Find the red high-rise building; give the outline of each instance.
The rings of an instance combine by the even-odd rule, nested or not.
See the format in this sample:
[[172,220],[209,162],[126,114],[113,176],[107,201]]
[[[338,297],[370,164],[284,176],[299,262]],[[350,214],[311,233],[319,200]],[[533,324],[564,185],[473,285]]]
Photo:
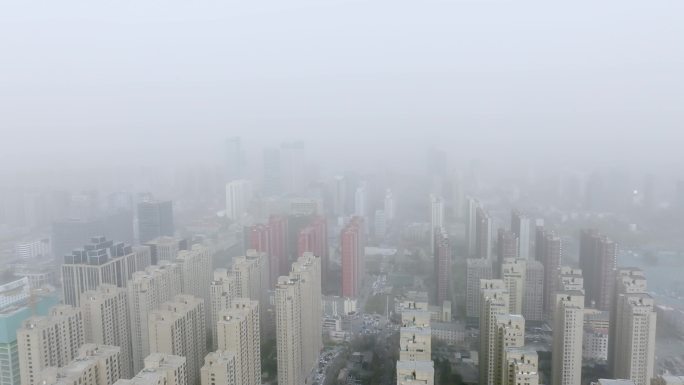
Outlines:
[[440,230],[435,233],[435,246],[434,267],[436,279],[436,304],[441,306],[443,302],[450,299],[450,288],[451,266],[451,251],[448,236],[445,231]]
[[269,241],[270,251],[271,273],[271,280],[274,284],[279,276],[288,275],[291,267],[290,265],[289,256],[287,252],[288,248],[288,224],[287,217],[281,216],[271,216],[269,219],[269,228],[270,232]]
[[318,217],[314,218],[309,226],[306,227],[300,232],[298,240],[298,256],[301,256],[305,252],[311,252],[315,255],[321,258],[321,273],[323,278],[327,277],[329,255],[328,257],[328,244],[327,223],[324,217]]
[[270,253],[269,240],[269,226],[262,224],[252,225],[249,231],[249,247],[247,248],[253,249],[259,252]]
[[342,296],[354,298],[358,296],[363,278],[364,270],[365,239],[363,217],[353,217],[349,223],[343,229],[340,236],[341,252],[342,276]]

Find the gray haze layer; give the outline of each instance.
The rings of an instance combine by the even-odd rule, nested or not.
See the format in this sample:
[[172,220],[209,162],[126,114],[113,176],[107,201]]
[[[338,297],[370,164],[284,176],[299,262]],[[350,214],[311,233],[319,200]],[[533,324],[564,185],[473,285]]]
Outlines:
[[458,1],[122,1],[31,1],[7,0],[0,2],[0,129],[2,133],[1,168],[147,163],[219,160],[223,138],[238,135],[253,149],[294,138],[305,140],[311,156],[333,154],[332,163],[413,161],[424,154],[424,147],[435,143],[457,158],[488,157],[495,160],[544,160],[550,164],[568,162],[676,162],[680,160],[684,107],[684,2],[582,1],[578,2]]

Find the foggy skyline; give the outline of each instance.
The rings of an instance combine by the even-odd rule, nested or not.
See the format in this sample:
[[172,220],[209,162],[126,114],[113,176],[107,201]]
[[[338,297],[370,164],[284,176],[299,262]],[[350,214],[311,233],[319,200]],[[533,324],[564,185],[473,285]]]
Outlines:
[[162,2],[102,4],[74,1],[35,4],[13,0],[0,4],[0,124],[2,135],[1,169],[69,167],[128,164],[179,164],[185,162],[222,162],[224,138],[241,135],[250,158],[260,159],[262,147],[292,140],[304,140],[309,156],[340,169],[341,165],[422,163],[426,148],[434,144],[456,160],[482,159],[494,162],[542,162],[550,165],[575,163],[588,165],[679,163],[684,95],[683,3],[577,2],[562,5],[525,2],[411,2],[317,1],[208,2],[196,3]]

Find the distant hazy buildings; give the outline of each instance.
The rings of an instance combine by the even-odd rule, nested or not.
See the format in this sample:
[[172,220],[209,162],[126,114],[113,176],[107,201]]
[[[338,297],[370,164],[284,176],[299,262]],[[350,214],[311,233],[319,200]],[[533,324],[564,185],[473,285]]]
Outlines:
[[430,194],[430,206],[431,212],[430,221],[430,238],[429,238],[431,254],[434,258],[436,252],[435,248],[435,244],[436,234],[443,229],[445,224],[444,220],[445,212],[444,201],[441,196]]
[[514,233],[500,228],[497,235],[497,247],[496,274],[496,278],[502,278],[502,266],[507,259],[516,259],[518,256],[518,239]]
[[554,234],[538,228],[537,241],[536,247],[538,248],[539,258],[544,267],[544,288],[543,292],[544,298],[544,310],[547,316],[551,315],[555,308],[555,294],[558,284],[558,272],[561,266],[562,254],[562,243],[560,238]]
[[480,302],[481,298],[480,291],[480,280],[485,279],[491,279],[495,277],[493,275],[492,260],[476,258],[467,260],[466,294],[466,313],[468,318],[476,318],[480,317],[480,310],[481,306]]
[[365,261],[365,241],[364,222],[362,217],[353,217],[349,223],[344,227],[340,235],[341,251],[342,277],[342,296],[354,298],[358,296],[362,283],[365,269],[364,265]]
[[173,205],[171,201],[147,201],[138,203],[137,209],[138,219],[138,239],[141,244],[162,236],[173,236],[175,231],[173,212]]
[[134,239],[133,210],[119,210],[113,212],[94,217],[82,218],[74,218],[57,221],[52,224],[51,243],[53,255],[57,257],[70,253],[74,249],[80,247],[85,244],[93,237],[101,236],[129,244],[134,244]]
[[517,239],[518,253],[518,257],[524,259],[530,258],[530,241],[531,237],[530,222],[530,218],[521,213],[520,211],[514,210],[511,215],[511,230]]
[[226,184],[226,217],[231,220],[236,221],[240,219],[247,211],[253,196],[253,190],[252,181],[241,179],[239,180],[234,180]]
[[594,230],[583,230],[580,235],[580,266],[584,275],[586,295],[585,302],[585,306],[591,306],[600,310],[609,310],[615,283],[614,278],[615,270],[617,266],[617,244]]
[[434,265],[436,288],[436,304],[440,305],[445,301],[450,300],[451,288],[451,278],[452,274],[451,267],[451,249],[448,236],[444,230],[445,229],[441,229],[435,233],[435,239],[433,240],[435,252],[433,259],[434,259]]
[[532,259],[528,259],[526,264],[525,285],[522,314],[527,321],[540,322],[544,320],[543,304],[544,298],[544,268],[541,262]]
[[490,259],[492,258],[492,220],[487,211],[479,205],[476,210],[475,220],[476,218],[475,229],[475,257]]
[[241,142],[241,138],[236,136],[226,139],[225,144],[225,181],[227,182],[239,179],[244,177],[245,169],[245,163],[244,154]]

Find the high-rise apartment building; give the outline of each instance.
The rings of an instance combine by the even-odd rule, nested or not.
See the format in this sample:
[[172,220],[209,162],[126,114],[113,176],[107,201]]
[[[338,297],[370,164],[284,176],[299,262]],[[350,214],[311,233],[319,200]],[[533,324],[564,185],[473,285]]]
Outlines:
[[443,231],[445,223],[444,224],[445,210],[444,202],[443,197],[432,194],[430,196],[430,239],[429,237],[431,251],[431,255],[434,256],[436,252],[435,245],[436,234]]
[[434,365],[433,361],[397,361],[397,385],[434,385]]
[[513,232],[507,231],[503,229],[498,229],[497,246],[496,275],[497,278],[502,278],[502,266],[507,259],[516,259],[518,254],[518,239]]
[[521,315],[503,314],[499,314],[495,316],[496,331],[495,352],[492,356],[495,361],[494,366],[495,371],[494,376],[495,384],[503,384],[507,375],[506,367],[508,366],[507,357],[507,351],[510,349],[520,349],[524,347],[525,339],[525,320]]
[[313,371],[317,367],[318,355],[322,347],[321,302],[320,258],[308,253],[293,263],[291,275],[279,277],[275,292],[276,312],[276,331],[277,347],[278,385],[298,385],[310,383]]
[[245,298],[236,298],[231,304],[230,308],[220,312],[217,323],[217,341],[218,351],[227,351],[235,354],[235,377],[239,385],[261,385],[261,356],[260,349],[259,302]]
[[539,385],[539,369],[538,356],[536,351],[532,349],[520,348],[511,348],[506,350],[503,363],[504,365],[502,372],[503,373],[501,385],[516,385],[520,384],[533,385]]
[[21,385],[34,385],[38,383],[38,373],[43,369],[49,367],[64,367],[78,355],[78,349],[85,343],[83,319],[80,309],[67,305],[58,305],[51,309],[48,316],[40,317],[32,317],[23,322],[22,328],[17,331],[17,340],[19,355]]
[[526,321],[533,322],[540,322],[544,320],[543,304],[544,296],[544,268],[541,262],[532,259],[528,259],[526,264],[525,285],[523,304],[523,310],[522,314]]
[[585,291],[584,286],[584,282],[583,273],[581,269],[574,268],[567,266],[561,266],[558,271],[558,280],[557,289],[560,291]]
[[172,301],[163,303],[159,310],[152,311],[148,317],[150,352],[155,353],[162,353],[182,356],[186,358],[188,385],[199,385],[200,371],[207,353],[206,332],[206,324],[204,306],[204,300],[190,295],[182,294],[175,297]]
[[173,214],[173,205],[171,201],[147,201],[138,203],[137,209],[138,219],[138,238],[140,243],[143,244],[156,238],[163,236],[173,236],[175,232],[175,228]]
[[428,310],[427,293],[413,293],[408,300],[402,303],[400,336],[399,345],[399,359],[396,366],[398,384],[418,385],[434,385],[434,364],[431,360],[431,340],[432,336],[431,325],[431,315]]
[[342,280],[342,296],[354,298],[358,296],[362,283],[365,269],[365,241],[364,222],[362,217],[353,217],[351,220],[343,229],[340,236],[341,248]]
[[600,310],[608,310],[610,309],[615,281],[615,270],[617,266],[617,244],[599,233],[595,230],[583,230],[580,235],[580,267],[585,275],[586,306],[590,306]]
[[328,242],[327,223],[325,218],[321,216],[317,216],[312,220],[311,224],[300,231],[298,239],[298,257],[302,255],[306,252],[310,252],[321,258],[322,266],[322,277],[326,277],[328,269],[329,257]]
[[271,271],[270,280],[271,289],[273,288],[279,276],[283,275],[287,275],[291,266],[290,256],[288,252],[289,248],[288,233],[289,235],[289,225],[287,216],[278,216],[274,215],[269,217],[269,249],[268,253],[270,260]]
[[584,293],[580,291],[557,291],[555,295],[556,303],[553,320],[552,365],[552,385],[581,385],[583,329],[584,315]]
[[[210,286],[212,279],[212,258],[210,249],[206,246],[201,244],[195,244],[188,250],[183,250],[179,252],[175,262],[181,266],[182,276],[182,286],[181,293],[188,294],[202,299],[205,307],[210,306],[211,301],[210,294]],[[211,326],[209,323],[211,319],[208,315],[205,319],[207,323],[205,330],[212,331]]]
[[509,296],[504,280],[484,279],[480,281],[480,301],[481,305],[479,322],[480,326],[479,372],[479,384],[495,384],[497,380],[497,357],[499,353],[497,350],[498,345],[497,340],[498,333],[497,316],[507,315],[509,311]]
[[555,308],[555,294],[557,290],[558,282],[558,272],[561,265],[562,257],[562,245],[561,238],[550,232],[543,231],[542,237],[537,242],[541,242],[536,246],[540,247],[541,261],[544,267],[544,309],[547,317],[550,316]]
[[608,365],[609,371],[614,372],[615,368],[617,352],[618,309],[619,299],[621,295],[630,294],[647,293],[647,281],[642,270],[635,268],[619,268],[616,272],[614,293],[610,314],[609,340],[608,361]]
[[466,313],[468,318],[478,318],[480,315],[481,301],[480,286],[480,281],[484,279],[494,279],[492,264],[492,260],[476,258],[467,260],[466,294]]
[[162,236],[144,243],[144,245],[150,247],[151,261],[151,265],[156,265],[161,261],[173,261],[177,258],[179,251],[187,249],[187,240],[181,240],[177,238],[169,236]]
[[118,380],[115,385],[188,385],[186,358],[181,356],[172,355],[160,353],[152,353],[144,359],[144,369],[139,372],[136,376],[129,380]]
[[231,181],[226,184],[226,217],[233,221],[238,221],[247,211],[253,196],[253,192],[252,181],[241,179]]
[[182,281],[182,270],[179,264],[161,261],[159,265],[148,266],[144,271],[134,273],[126,289],[128,298],[132,344],[132,359],[133,373],[138,373],[143,369],[145,358],[150,354],[149,345],[149,331],[148,316],[154,310],[159,309],[161,305],[181,293]]
[[525,259],[509,258],[508,259],[504,259],[501,268],[501,278],[505,284],[509,294],[509,313],[521,315],[523,310],[523,305],[525,297],[526,281],[526,274],[527,268]]
[[201,385],[242,385],[243,383],[238,381],[238,365],[235,353],[228,351],[218,351],[209,353],[205,358],[204,365],[200,370],[201,376]]
[[476,210],[475,237],[475,258],[481,258],[492,259],[492,222],[491,218],[486,210],[479,205]]
[[232,273],[227,269],[221,268],[214,270],[213,276],[213,280],[210,285],[210,322],[212,333],[212,349],[215,350],[218,348],[217,329],[217,324],[219,320],[219,314],[224,310],[230,308],[232,302],[236,297],[236,289],[235,279]]
[[130,378],[133,374],[132,338],[130,324],[131,326],[128,299],[126,289],[111,285],[105,284],[94,290],[87,291],[81,296],[80,307],[83,317],[86,343],[116,346],[120,348],[120,378]]
[[78,351],[77,357],[67,365],[61,368],[53,367],[47,368],[41,371],[38,375],[38,383],[42,385],[112,385],[121,378],[120,368],[125,365],[120,356],[120,348],[117,346],[94,344],[84,344]]
[[139,271],[150,265],[150,250],[146,247],[135,248],[121,243],[115,243],[103,237],[93,237],[90,244],[85,245],[83,249],[74,250],[71,255],[64,256],[64,262],[61,268],[64,302],[73,306],[79,306],[81,296],[85,291],[94,290],[102,284],[110,284],[120,287],[125,287],[135,271]]
[[452,274],[451,267],[451,249],[448,236],[444,229],[441,229],[435,233],[435,239],[433,240],[435,251],[434,258],[434,267],[436,287],[436,294],[435,296],[436,304],[440,305],[445,301],[451,300],[451,278]]
[[518,240],[517,245],[518,257],[524,259],[530,259],[530,241],[531,237],[530,226],[530,218],[526,216],[517,210],[513,210],[511,216],[511,230],[517,239]]
[[248,298],[259,302],[260,319],[262,330],[266,330],[267,312],[270,304],[268,291],[270,287],[270,283],[268,282],[270,270],[268,264],[269,260],[265,253],[260,253],[254,250],[247,250],[244,256],[238,256],[233,258],[233,263],[231,272],[235,281],[235,296],[241,298]]

